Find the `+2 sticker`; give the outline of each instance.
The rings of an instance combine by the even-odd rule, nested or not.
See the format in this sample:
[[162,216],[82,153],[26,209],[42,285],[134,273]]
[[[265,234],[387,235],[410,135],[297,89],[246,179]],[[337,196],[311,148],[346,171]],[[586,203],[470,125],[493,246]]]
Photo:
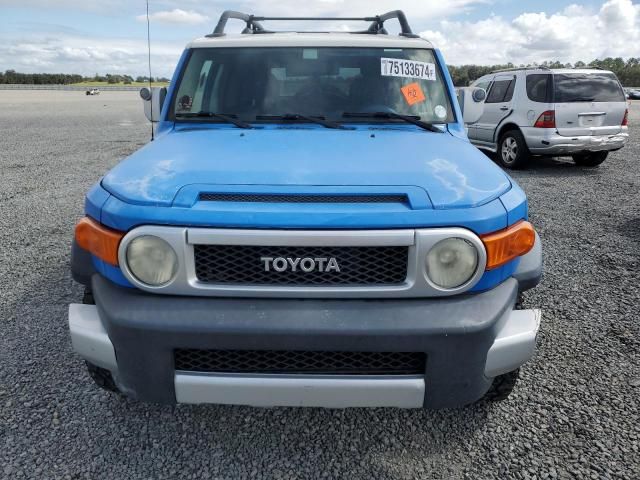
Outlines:
[[419,83],[415,82],[405,86],[401,88],[402,93],[408,105],[412,106],[418,103],[424,102],[427,98],[421,88]]
[[381,58],[381,75],[386,76],[410,78],[418,78],[418,79],[434,81],[436,80],[436,73],[435,64],[401,59]]

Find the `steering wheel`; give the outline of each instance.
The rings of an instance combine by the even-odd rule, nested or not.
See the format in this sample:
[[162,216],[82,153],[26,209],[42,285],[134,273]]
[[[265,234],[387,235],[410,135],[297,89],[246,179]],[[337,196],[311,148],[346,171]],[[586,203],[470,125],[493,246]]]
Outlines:
[[375,104],[364,107],[361,111],[363,113],[373,113],[380,112],[397,114],[398,112],[392,108],[386,105],[380,104]]
[[321,85],[313,89],[304,89],[300,91],[294,96],[296,103],[301,104],[303,108],[308,105],[324,107],[320,109],[325,111],[335,105],[341,105],[348,100],[348,96],[339,90],[337,87],[329,85]]

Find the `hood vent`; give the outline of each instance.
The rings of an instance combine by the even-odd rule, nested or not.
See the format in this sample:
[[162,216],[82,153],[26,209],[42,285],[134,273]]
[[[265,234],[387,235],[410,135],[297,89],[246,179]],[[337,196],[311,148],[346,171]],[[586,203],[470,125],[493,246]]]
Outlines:
[[330,194],[269,194],[247,193],[200,193],[199,197],[199,201],[215,202],[244,202],[267,203],[296,203],[337,204],[398,203],[407,204],[408,200],[407,196],[402,194],[378,194],[352,195]]

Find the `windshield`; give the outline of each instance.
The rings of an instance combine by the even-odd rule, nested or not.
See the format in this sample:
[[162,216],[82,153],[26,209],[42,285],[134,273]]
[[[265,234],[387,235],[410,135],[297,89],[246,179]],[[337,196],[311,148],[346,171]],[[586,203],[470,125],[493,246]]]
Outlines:
[[443,78],[432,51],[422,49],[344,48],[217,48],[193,49],[181,78],[170,115],[179,120],[221,121],[213,116],[204,117],[195,115],[203,112],[230,115],[245,121],[281,121],[274,118],[289,114],[312,116],[343,122],[393,122],[398,120],[388,117],[362,118],[344,117],[344,113],[386,112],[412,116],[425,122],[447,123],[455,120]]
[[617,79],[613,73],[580,73],[554,74],[554,90],[555,102],[559,103],[580,102],[621,102],[625,101],[624,93]]

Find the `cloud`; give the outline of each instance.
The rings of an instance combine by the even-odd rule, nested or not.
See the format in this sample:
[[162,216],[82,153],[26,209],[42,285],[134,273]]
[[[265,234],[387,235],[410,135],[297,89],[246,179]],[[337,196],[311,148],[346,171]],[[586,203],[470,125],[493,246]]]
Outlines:
[[517,65],[538,62],[546,60],[566,62],[589,61],[596,58],[637,56],[640,42],[640,5],[634,5],[631,0],[609,0],[596,11],[577,5],[572,5],[557,13],[524,13],[510,21],[496,15],[477,22],[441,21],[438,28],[421,32],[422,36],[431,40],[443,51],[448,63],[456,65],[473,63],[486,65],[512,62]]
[[[329,16],[373,15],[402,6],[415,30],[441,48],[449,64],[494,64],[511,62],[517,65],[552,60],[567,62],[584,61],[611,56],[639,56],[640,34],[640,5],[629,0],[607,0],[595,7],[574,4],[557,11],[540,12],[538,3],[526,2],[535,6],[512,19],[490,14],[483,20],[466,21],[464,13],[496,0],[402,0],[399,5],[396,0],[308,0],[305,6],[305,15]],[[0,0],[0,5],[30,7],[36,13],[20,22],[0,20],[0,64],[3,68],[26,72],[65,72],[92,75],[96,73],[127,73],[135,76],[146,74],[146,27],[136,22],[137,15],[143,12],[144,5],[118,0],[108,3],[110,12],[94,11],[108,4],[91,0],[61,0],[55,4],[55,8],[76,15],[76,10],[85,10],[81,17],[85,22],[69,21],[71,27],[49,23],[48,8],[53,8],[52,3],[44,0]],[[158,10],[152,13],[153,75],[170,77],[184,45],[193,38],[211,30],[221,11],[229,5],[228,0],[180,0],[154,0],[153,4]],[[233,8],[251,13],[288,16],[300,8],[297,0],[236,0]],[[335,25],[309,22],[303,28],[363,28],[363,25],[339,22]],[[229,23],[229,32],[240,32],[241,22]],[[273,23],[266,27],[289,28],[287,24]],[[391,33],[397,32],[396,22],[388,22]]]
[[[314,16],[371,16],[385,13],[399,8],[399,2],[395,0],[378,0],[374,2],[370,0],[316,0],[305,4],[305,15]],[[475,6],[486,4],[490,0],[457,0],[435,1],[415,0],[404,0],[400,3],[402,9],[408,17],[409,23],[414,29],[419,25],[431,21],[465,13]],[[254,6],[247,5],[248,11],[257,10],[257,14],[290,16],[299,9],[299,2],[295,0],[261,0],[259,4],[254,1],[248,2]],[[336,30],[360,30],[369,25],[359,22],[353,22],[347,25],[331,22],[320,22],[316,25],[321,29]],[[396,19],[385,23],[385,26],[390,33],[394,34],[400,31],[399,25]],[[302,25],[294,23],[301,29],[309,29],[313,24],[306,22]],[[288,28],[286,23],[278,22],[275,28]]]
[[[21,72],[49,72],[78,73],[84,75],[92,75],[96,73],[114,73],[137,75],[146,75],[146,40],[136,40],[95,38],[71,35],[31,35],[27,37],[14,38],[12,43],[0,42],[0,64]],[[153,76],[171,76],[183,46],[159,42],[152,44]]]
[[[13,69],[24,72],[65,72],[92,75],[96,73],[127,73],[135,76],[146,74],[146,29],[137,20],[145,21],[144,3],[115,0],[106,3],[95,0],[0,0],[0,7],[17,7],[21,11],[28,9],[28,15],[21,13],[22,21],[4,20],[0,14],[0,63],[3,69]],[[153,75],[170,77],[182,50],[187,42],[212,30],[218,17],[230,4],[228,0],[179,0],[153,0],[152,5],[152,51]],[[352,16],[373,15],[398,8],[397,0],[308,0],[304,6],[306,16]],[[403,0],[402,5],[414,27],[436,19],[462,13],[491,0],[451,0],[447,1]],[[288,16],[300,9],[299,0],[235,0],[232,8],[257,14]],[[330,29],[364,28],[366,24],[340,22],[336,24],[307,22],[301,28]],[[50,23],[53,17],[59,22],[60,13],[69,13],[69,27]],[[229,32],[239,32],[242,28],[241,22],[230,22]],[[391,33],[398,31],[397,22],[388,22]],[[278,28],[291,28],[286,22],[269,25]]]
[[[165,24],[196,25],[208,22],[209,21],[209,17],[191,10],[187,11],[177,8],[170,11],[160,11],[149,14],[151,22],[156,22]],[[146,22],[146,15],[140,15],[135,18],[139,21]]]
[[[344,15],[353,16],[374,15],[401,8],[417,23],[463,13],[478,5],[489,4],[496,0],[400,0],[326,0],[307,0],[302,7],[298,0],[209,0],[205,3],[200,0],[153,0],[150,5],[162,11],[157,13],[174,12],[179,9],[189,13],[197,12],[211,18],[217,18],[223,10],[230,8],[258,15],[298,15],[303,7],[305,16],[332,15]],[[75,11],[116,13],[127,12],[133,9],[144,9],[144,2],[132,2],[124,0],[111,0],[107,2],[95,0],[30,0],[0,0],[0,6],[27,8],[49,9],[59,11],[63,9],[71,9]]]
[[[313,0],[305,3],[305,16],[325,15],[330,16],[357,16],[381,14],[399,8],[399,2],[395,0],[377,0],[373,2],[369,0]],[[403,0],[400,5],[410,19],[417,22],[427,19],[440,18],[463,13],[473,6],[489,3],[488,0],[459,0],[437,1],[413,0]],[[259,15],[290,15],[299,10],[300,6],[299,2],[295,0],[262,0],[258,2],[253,0],[242,2],[249,12],[254,12]]]
[[[449,0],[445,1],[427,0],[374,0],[307,0],[304,4],[303,16],[370,16],[401,8],[406,12],[410,19],[417,23],[426,20],[464,13],[473,7],[479,5],[489,4],[493,0]],[[160,0],[164,8],[173,8],[194,9],[205,13],[212,18],[216,18],[227,8],[257,15],[272,16],[293,16],[300,15],[301,3],[297,0],[236,0],[232,2],[225,0],[211,0],[205,3],[200,0]]]
[[[236,0],[232,2],[225,0],[211,0],[205,3],[200,0],[156,0],[163,10],[180,9],[191,11],[197,11],[213,20],[217,20],[220,14],[227,8],[260,16],[291,16],[300,15],[301,3],[297,0]],[[398,0],[307,0],[304,4],[304,16],[319,17],[345,16],[354,17],[371,16],[398,9],[399,5]],[[479,5],[486,5],[496,0],[401,0],[400,6],[406,13],[413,27],[454,15],[464,14]],[[368,24],[360,22],[351,22],[347,25],[342,22],[278,22],[264,22],[270,28],[288,30],[292,29],[343,30],[347,27],[351,29],[362,29]],[[243,23],[233,20],[228,27],[229,32],[238,33],[243,29]],[[397,22],[393,21],[388,23],[390,32],[400,31]]]
[[76,12],[80,11],[101,14],[111,14],[122,11],[128,8],[130,3],[125,0],[111,0],[107,2],[103,2],[88,0],[57,0],[54,2],[50,0],[0,0],[0,7],[4,7],[24,9],[34,9],[35,15],[45,10],[52,10],[58,12],[66,10]]

